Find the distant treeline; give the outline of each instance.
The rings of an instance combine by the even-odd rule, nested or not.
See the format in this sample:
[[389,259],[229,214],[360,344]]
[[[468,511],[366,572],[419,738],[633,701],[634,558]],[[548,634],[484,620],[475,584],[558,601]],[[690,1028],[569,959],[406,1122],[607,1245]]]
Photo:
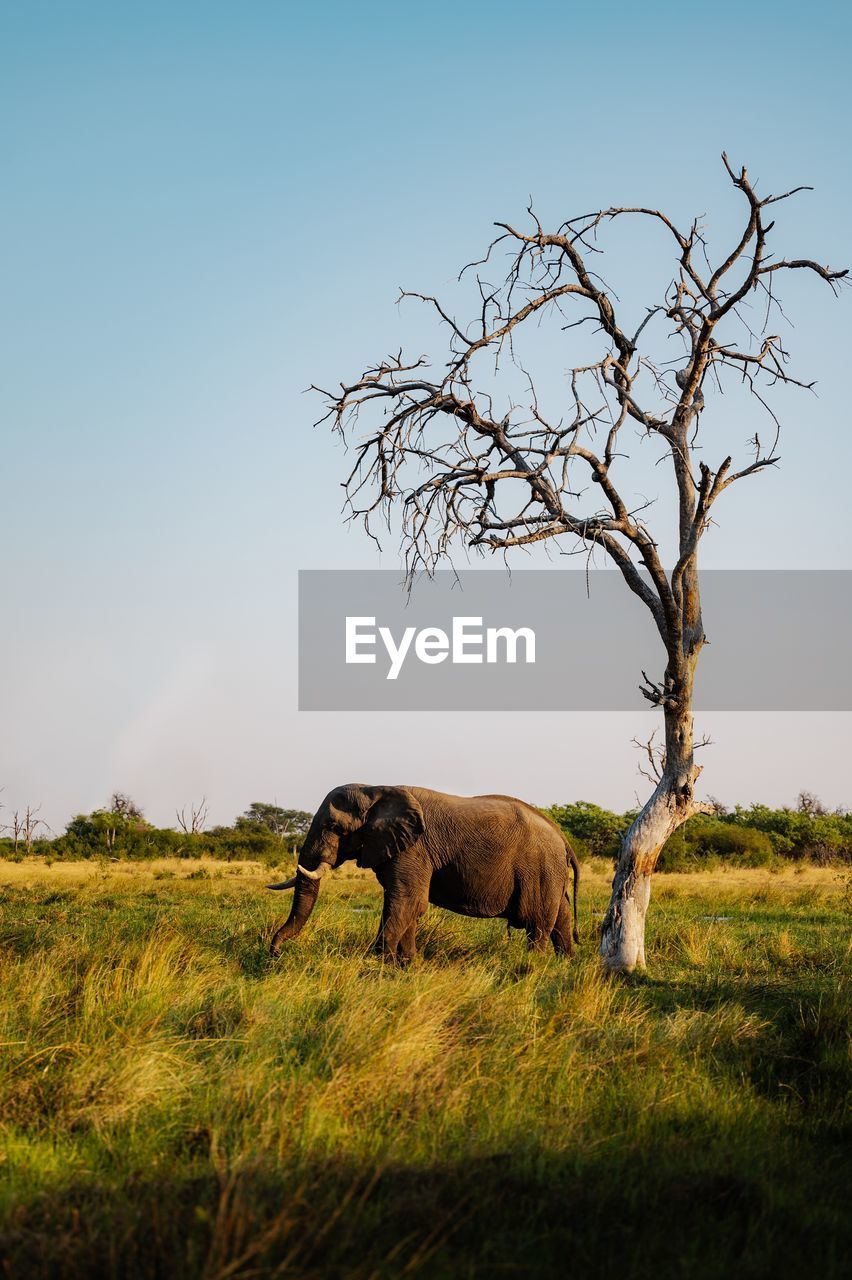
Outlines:
[[[812,793],[801,792],[796,807],[775,809],[759,804],[729,810],[716,801],[714,813],[691,818],[666,842],[657,865],[659,870],[680,871],[709,867],[718,862],[751,867],[770,866],[783,860],[809,861],[821,865],[852,861],[852,813],[844,810],[827,811]],[[618,850],[620,833],[624,831],[637,811],[618,814],[586,802],[578,802],[563,806],[553,806],[544,810],[565,832],[580,855],[614,858]]]
[[207,857],[228,860],[255,860],[270,865],[291,861],[309,826],[312,815],[304,811],[284,809],[277,805],[255,802],[229,826],[219,825],[205,829],[206,804],[178,813],[176,828],[158,828],[147,821],[140,807],[126,795],[115,793],[106,807],[71,819],[62,835],[48,836],[41,821],[30,809],[23,815],[15,813],[5,827],[6,835],[0,839],[0,857],[16,860],[32,854],[51,860],[185,858]]
[[[177,828],[155,828],[130,798],[117,792],[105,808],[72,818],[62,835],[50,835],[34,810],[13,814],[0,839],[0,857],[15,860],[37,855],[47,860],[185,858],[207,857],[225,860],[255,860],[271,866],[292,861],[310,824],[312,814],[255,801],[230,825],[206,826],[205,804],[177,814]],[[784,860],[804,860],[823,865],[852,862],[852,814],[843,810],[828,812],[812,794],[801,792],[795,808],[772,809],[760,804],[729,810],[717,802],[714,813],[695,817],[678,830],[663,849],[658,865],[660,870],[679,871],[709,867],[720,861],[739,866],[770,866]],[[582,801],[565,805],[555,805],[542,810],[560,825],[581,857],[615,858],[621,836],[636,812],[616,813]]]

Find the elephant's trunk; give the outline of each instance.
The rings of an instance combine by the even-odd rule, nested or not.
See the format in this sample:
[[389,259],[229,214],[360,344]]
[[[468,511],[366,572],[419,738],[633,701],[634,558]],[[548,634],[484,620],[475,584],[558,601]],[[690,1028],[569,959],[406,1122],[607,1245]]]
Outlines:
[[319,875],[306,875],[300,866],[295,879],[295,894],[290,914],[284,925],[275,933],[271,945],[271,955],[277,956],[285,942],[298,936],[313,911],[319,892]]

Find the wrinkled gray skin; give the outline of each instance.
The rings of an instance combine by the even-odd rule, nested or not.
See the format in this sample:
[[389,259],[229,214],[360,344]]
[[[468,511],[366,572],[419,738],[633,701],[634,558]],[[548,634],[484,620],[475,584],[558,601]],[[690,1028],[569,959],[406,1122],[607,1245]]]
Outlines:
[[[531,950],[544,949],[549,938],[556,952],[570,955],[577,934],[577,891],[580,873],[575,854],[556,825],[522,800],[496,795],[460,797],[414,787],[349,784],[330,791],[314,817],[301,850],[298,874],[290,881],[269,888],[296,888],[290,917],[272,938],[271,953],[278,956],[284,943],[300,934],[318,898],[320,877],[349,859],[355,859],[359,867],[373,869],[385,892],[382,919],[376,951],[393,963],[414,957],[417,921],[430,903],[470,917],[506,919],[510,927],[525,929]],[[573,921],[569,887],[569,865],[574,871]]]

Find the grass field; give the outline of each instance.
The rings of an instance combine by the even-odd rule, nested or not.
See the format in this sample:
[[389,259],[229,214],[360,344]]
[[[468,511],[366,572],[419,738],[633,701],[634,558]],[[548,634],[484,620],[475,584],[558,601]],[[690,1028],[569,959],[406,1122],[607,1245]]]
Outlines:
[[832,869],[657,876],[649,924],[649,978],[612,981],[599,975],[593,934],[607,898],[607,866],[586,866],[581,901],[583,947],[573,962],[527,955],[521,934],[433,911],[420,929],[420,958],[406,971],[392,971],[366,953],[376,929],[379,899],[374,881],[354,878],[327,881],[306,934],[274,964],[265,956],[268,931],[289,902],[261,890],[265,874],[255,865],[173,863],[42,866],[0,863],[0,1264],[5,1275],[153,1277],[346,1276],[823,1277],[849,1274],[850,888]]

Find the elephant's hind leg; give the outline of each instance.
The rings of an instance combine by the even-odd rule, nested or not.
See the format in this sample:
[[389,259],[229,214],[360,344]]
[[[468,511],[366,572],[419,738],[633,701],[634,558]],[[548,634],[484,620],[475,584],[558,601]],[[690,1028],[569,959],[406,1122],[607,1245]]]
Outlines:
[[572,932],[572,917],[570,903],[566,893],[562,898],[556,921],[550,936],[556,954],[564,954],[570,957],[573,953]]
[[537,924],[533,924],[526,926],[528,945],[529,952],[542,952],[546,950],[548,939],[548,931],[544,928]]
[[[528,943],[528,950],[536,952],[545,951],[557,922],[559,906],[553,895],[546,893],[536,893],[534,897],[530,895],[521,895],[517,915],[517,924],[526,931]],[[510,919],[510,924],[514,925],[516,920]]]
[[524,921],[524,927],[527,934],[529,952],[541,952],[547,949],[548,942],[551,937],[556,926],[555,913],[551,911],[547,915],[543,909],[535,916]]

